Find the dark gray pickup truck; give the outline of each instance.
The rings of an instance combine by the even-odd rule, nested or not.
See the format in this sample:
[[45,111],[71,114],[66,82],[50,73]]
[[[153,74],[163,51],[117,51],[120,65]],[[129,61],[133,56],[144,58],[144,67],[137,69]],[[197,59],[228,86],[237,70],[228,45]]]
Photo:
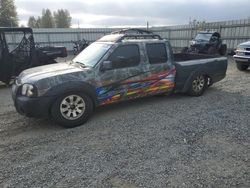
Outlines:
[[200,96],[210,85],[221,80],[225,77],[227,68],[227,58],[223,57],[213,57],[205,55],[181,54],[173,54],[172,49],[169,42],[154,34],[122,34],[117,33],[105,36],[93,43],[71,61],[66,63],[61,63],[33,68],[23,71],[16,80],[12,88],[12,94],[15,106],[18,112],[29,117],[52,117],[56,123],[68,128],[78,126],[86,122],[92,113],[95,107],[132,99],[148,96],[176,92],[188,93],[193,96]]

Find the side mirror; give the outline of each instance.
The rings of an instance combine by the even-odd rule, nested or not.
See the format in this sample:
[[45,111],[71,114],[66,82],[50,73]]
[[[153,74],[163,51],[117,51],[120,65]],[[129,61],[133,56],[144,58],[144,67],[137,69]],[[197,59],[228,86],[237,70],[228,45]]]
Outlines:
[[112,68],[112,62],[110,61],[104,61],[102,64],[101,70],[104,71],[113,69]]

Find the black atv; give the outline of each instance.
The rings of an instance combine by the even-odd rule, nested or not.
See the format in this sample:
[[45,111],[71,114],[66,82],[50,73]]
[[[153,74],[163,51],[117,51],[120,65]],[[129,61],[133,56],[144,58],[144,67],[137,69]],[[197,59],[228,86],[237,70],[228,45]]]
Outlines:
[[222,43],[221,35],[217,32],[199,32],[195,38],[194,40],[190,41],[189,47],[185,47],[182,51],[184,53],[190,53],[205,54],[216,55],[218,54],[223,56],[226,55],[227,51],[227,45]]
[[89,42],[88,42],[84,39],[76,41],[71,41],[73,44],[73,54],[76,55],[78,54],[86,48],[89,44]]
[[0,80],[8,85],[12,78],[17,76],[24,70],[28,68],[49,64],[56,63],[55,59],[59,57],[66,57],[67,53],[66,48],[61,46],[57,47],[45,46],[47,47],[40,47],[36,45],[34,41],[33,32],[31,28],[0,28]]

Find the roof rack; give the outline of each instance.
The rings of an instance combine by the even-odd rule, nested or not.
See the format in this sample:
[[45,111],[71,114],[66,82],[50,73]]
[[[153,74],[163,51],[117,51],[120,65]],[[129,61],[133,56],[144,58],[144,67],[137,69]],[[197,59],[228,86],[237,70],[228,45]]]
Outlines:
[[162,40],[161,36],[153,33],[153,32],[141,29],[121,29],[123,30],[115,31],[113,32],[109,35],[104,36],[97,41],[104,42],[120,42],[125,39],[138,39],[136,40],[145,39],[153,39]]
[[112,32],[111,34],[153,34],[153,32],[147,30],[135,28],[131,28],[127,29],[124,29]]
[[159,35],[155,34],[126,34],[122,36],[115,42],[120,42],[125,39],[156,39],[160,40],[162,39]]
[[0,31],[3,32],[26,32],[33,33],[32,29],[28,27],[0,27]]
[[155,34],[152,32],[147,30],[134,28],[130,28],[132,29],[124,29],[112,32],[111,34],[113,35],[118,34],[123,36],[119,37],[117,41],[115,42],[120,42],[125,39],[155,39],[162,40],[162,39],[159,35]]

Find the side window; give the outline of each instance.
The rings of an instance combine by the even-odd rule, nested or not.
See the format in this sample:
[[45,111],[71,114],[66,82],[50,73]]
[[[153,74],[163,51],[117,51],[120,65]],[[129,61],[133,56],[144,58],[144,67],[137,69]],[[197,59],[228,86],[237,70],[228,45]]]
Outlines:
[[148,57],[150,64],[155,64],[164,63],[168,61],[168,58],[165,44],[161,43],[155,43],[153,44],[146,44],[146,48]]
[[136,45],[123,45],[125,46],[120,46],[115,49],[113,53],[109,56],[108,61],[111,61],[113,69],[123,68],[137,66],[140,62],[140,56],[139,47]]

